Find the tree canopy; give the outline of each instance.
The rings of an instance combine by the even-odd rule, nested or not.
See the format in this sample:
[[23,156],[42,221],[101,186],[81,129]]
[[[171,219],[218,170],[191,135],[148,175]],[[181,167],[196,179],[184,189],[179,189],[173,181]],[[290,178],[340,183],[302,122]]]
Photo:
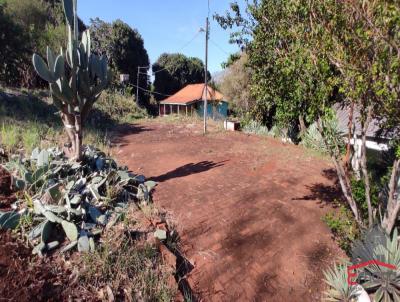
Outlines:
[[226,99],[230,101],[231,110],[237,115],[241,117],[245,117],[254,109],[255,103],[255,98],[251,95],[250,90],[251,76],[253,71],[248,65],[248,56],[246,53],[238,54],[239,58],[230,63],[228,68],[226,69],[223,77],[219,87]]
[[[7,85],[16,86],[22,86],[30,88],[41,86],[44,84],[37,76],[32,67],[31,60],[33,52],[45,55],[47,45],[56,50],[67,41],[67,33],[65,23],[63,17],[63,10],[61,1],[51,0],[1,0],[0,3],[1,10],[0,15],[0,22],[4,25],[0,29],[0,34],[6,46],[0,52],[7,52],[7,56],[0,56],[0,71],[1,81]],[[86,29],[84,23],[78,19],[80,30]],[[9,49],[6,45],[10,45]]]
[[[172,54],[164,53],[158,59],[152,66],[152,70],[155,75],[154,84],[154,91],[161,94],[155,94],[155,98],[158,100],[165,98],[165,96],[174,94],[185,86],[189,84],[201,83],[204,82],[204,72],[205,68],[204,64],[199,58],[187,57],[185,55],[176,53]],[[208,80],[211,80],[211,76],[208,71]]]
[[139,80],[140,93],[139,97],[142,105],[146,105],[149,99],[149,94],[142,89],[149,90],[149,80],[146,74],[150,67],[149,57],[145,48],[143,39],[137,30],[132,28],[121,20],[117,20],[112,23],[108,23],[97,18],[91,20],[90,28],[93,41],[93,46],[94,52],[100,55],[106,55],[109,59],[110,66],[113,72],[113,84],[116,85],[119,81],[119,74],[129,74],[129,84],[136,86],[137,82],[138,67],[145,67],[140,69]]
[[[368,209],[368,224],[372,226],[374,211],[371,195],[370,176],[367,165],[366,142],[367,131],[373,119],[379,122],[380,129],[391,131],[392,143],[398,151],[400,116],[399,78],[400,64],[400,7],[397,2],[380,0],[374,1],[337,1],[333,0],[319,1],[297,0],[279,2],[272,0],[247,2],[245,10],[236,3],[231,4],[231,11],[224,16],[216,15],[216,19],[223,28],[230,28],[234,30],[231,36],[231,41],[246,49],[249,67],[253,70],[250,83],[250,92],[256,99],[256,104],[251,112],[252,117],[266,123],[270,122],[282,127],[298,125],[305,129],[306,124],[316,122],[335,165],[343,192],[357,221],[362,222],[362,214],[353,194],[350,178],[353,177],[342,160],[343,156],[337,136],[329,121],[334,119],[333,104],[350,107],[350,117],[355,107],[361,116],[356,122],[360,124],[361,174],[365,191],[365,203]],[[392,228],[400,209],[395,193],[400,162],[398,157],[393,165],[386,208],[382,224],[389,233]],[[353,136],[352,121],[349,117],[348,147]]]

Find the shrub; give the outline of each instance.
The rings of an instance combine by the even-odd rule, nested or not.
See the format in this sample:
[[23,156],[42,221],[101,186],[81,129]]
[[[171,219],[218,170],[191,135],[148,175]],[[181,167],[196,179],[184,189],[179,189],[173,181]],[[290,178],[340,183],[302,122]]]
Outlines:
[[[364,219],[368,219],[368,206],[365,197],[365,187],[364,180],[362,179],[358,180],[354,178],[352,179],[351,180],[351,187],[353,195],[354,198],[361,213],[361,217]],[[373,208],[375,208],[379,205],[378,196],[378,188],[375,184],[371,184],[371,201]]]
[[270,134],[268,128],[260,123],[260,122],[253,120],[252,120],[243,126],[242,131],[249,134],[253,134],[262,135],[266,136]]
[[149,116],[145,109],[139,108],[132,97],[128,95],[124,95],[118,92],[114,91],[108,90],[101,95],[98,100],[94,105],[94,110],[89,118],[90,119],[89,124],[98,127],[99,123],[103,129],[104,128],[112,126],[119,123],[128,123],[133,122],[138,119],[146,118]]
[[327,151],[323,141],[322,135],[320,133],[317,128],[317,124],[313,122],[308,128],[306,132],[301,137],[302,141],[301,143],[307,148],[312,149],[318,151],[322,153],[326,153]]
[[340,247],[347,252],[349,252],[351,247],[352,242],[359,236],[359,229],[356,222],[353,218],[351,211],[345,207],[346,206],[341,205],[338,211],[333,211],[326,214],[322,219],[328,226],[331,230]]

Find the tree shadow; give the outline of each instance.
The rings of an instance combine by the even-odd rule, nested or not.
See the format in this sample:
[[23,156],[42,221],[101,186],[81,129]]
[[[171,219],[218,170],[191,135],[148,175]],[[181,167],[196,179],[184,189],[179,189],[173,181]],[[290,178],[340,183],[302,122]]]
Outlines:
[[158,176],[152,177],[149,179],[158,182],[162,182],[166,181],[170,179],[184,177],[194,174],[201,173],[224,165],[224,163],[228,160],[223,160],[225,161],[217,162],[218,163],[211,161],[202,161],[195,164],[196,163],[190,163],[183,166],[177,168],[164,174]]
[[61,122],[59,118],[56,114],[58,110],[55,106],[42,100],[46,95],[44,94],[35,95],[28,93],[15,92],[11,93],[0,91],[0,118],[11,118],[18,121],[23,121],[42,122],[52,126],[55,125],[61,126]]
[[152,131],[154,130],[150,128],[142,125],[131,123],[125,123],[123,124],[118,125],[113,129],[113,133],[115,133],[115,135],[112,140],[112,144],[121,147],[128,145],[130,140],[125,137],[127,136],[144,132]]
[[317,200],[326,204],[334,204],[335,201],[339,201],[343,200],[343,194],[341,190],[340,184],[335,169],[324,169],[322,174],[327,180],[333,181],[333,185],[329,185],[322,183],[316,183],[306,187],[310,190],[310,194],[304,196],[299,198],[294,198],[291,200]]
[[[0,120],[5,120],[9,119],[24,122],[28,121],[46,125],[50,127],[62,128],[62,123],[56,107],[52,102],[44,100],[50,96],[48,92],[41,91],[33,93],[20,91],[4,92],[0,90]],[[151,129],[137,124],[121,123],[107,112],[100,110],[99,108],[93,107],[84,122],[84,127],[95,131],[101,134],[105,135],[116,130],[117,135],[113,142],[118,143],[126,143],[122,136],[133,134],[137,134],[144,131],[151,131]]]

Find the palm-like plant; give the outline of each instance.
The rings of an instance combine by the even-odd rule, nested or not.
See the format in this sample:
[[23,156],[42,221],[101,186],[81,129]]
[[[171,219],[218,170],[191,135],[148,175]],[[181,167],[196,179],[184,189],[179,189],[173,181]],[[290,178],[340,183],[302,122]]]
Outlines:
[[392,237],[387,236],[384,230],[379,227],[375,227],[366,232],[363,239],[355,242],[352,252],[353,263],[362,262],[372,260],[376,260],[395,266],[397,269],[393,269],[376,264],[372,264],[364,268],[364,272],[370,277],[363,279],[358,280],[360,281],[365,289],[371,292],[374,292],[374,301],[378,302],[383,301],[391,301],[400,302],[400,249],[397,238],[398,234],[397,229],[395,229]]

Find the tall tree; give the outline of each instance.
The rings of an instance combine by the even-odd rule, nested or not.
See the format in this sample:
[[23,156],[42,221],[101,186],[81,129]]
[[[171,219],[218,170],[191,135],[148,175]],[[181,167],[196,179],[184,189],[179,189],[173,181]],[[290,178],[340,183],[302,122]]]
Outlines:
[[93,42],[94,52],[100,55],[106,55],[109,59],[110,65],[113,72],[113,84],[118,85],[120,74],[129,74],[129,83],[134,86],[137,86],[138,67],[148,67],[140,69],[139,80],[139,97],[142,105],[147,105],[150,95],[143,90],[149,90],[150,85],[147,73],[150,67],[149,57],[145,48],[143,39],[137,30],[132,28],[127,24],[120,20],[116,20],[111,25],[97,18],[91,20],[91,24],[90,28],[93,38]]
[[251,68],[247,66],[248,62],[248,56],[246,53],[242,53],[235,61],[230,63],[228,68],[225,71],[224,75],[220,84],[220,89],[224,96],[229,100],[232,105],[232,109],[238,116],[243,117],[247,117],[250,112],[255,109],[255,98],[251,94],[250,87],[251,81],[251,76],[253,72]]
[[[13,39],[21,40],[21,44],[17,47],[14,56],[18,56],[18,63],[14,67],[15,71],[14,76],[8,84],[13,86],[36,87],[44,84],[34,72],[31,63],[31,56],[34,51],[44,55],[46,51],[46,46],[48,45],[57,50],[61,45],[67,41],[67,32],[63,16],[63,10],[61,1],[51,0],[2,0],[3,16],[8,16],[16,25],[21,31],[16,30],[13,34]],[[1,27],[1,31],[3,35],[8,35],[9,31],[7,32],[5,27]],[[79,25],[81,31],[85,28],[83,22],[79,20]],[[18,51],[23,48],[24,52]]]
[[11,16],[5,13],[4,6],[0,4],[0,30],[1,28],[0,37],[0,81],[6,85],[10,85],[14,83],[16,79],[20,77],[20,71],[18,67],[22,64],[26,63],[29,51],[25,46],[25,37],[23,29],[19,24],[15,23]]
[[[204,72],[205,68],[204,64],[200,59],[186,56],[182,54],[171,54],[163,53],[152,66],[153,73],[155,74],[154,84],[154,90],[160,94],[156,94],[155,96],[157,100],[165,98],[165,95],[172,95],[188,84],[203,83],[204,81]],[[211,75],[208,71],[207,79],[211,80]]]

